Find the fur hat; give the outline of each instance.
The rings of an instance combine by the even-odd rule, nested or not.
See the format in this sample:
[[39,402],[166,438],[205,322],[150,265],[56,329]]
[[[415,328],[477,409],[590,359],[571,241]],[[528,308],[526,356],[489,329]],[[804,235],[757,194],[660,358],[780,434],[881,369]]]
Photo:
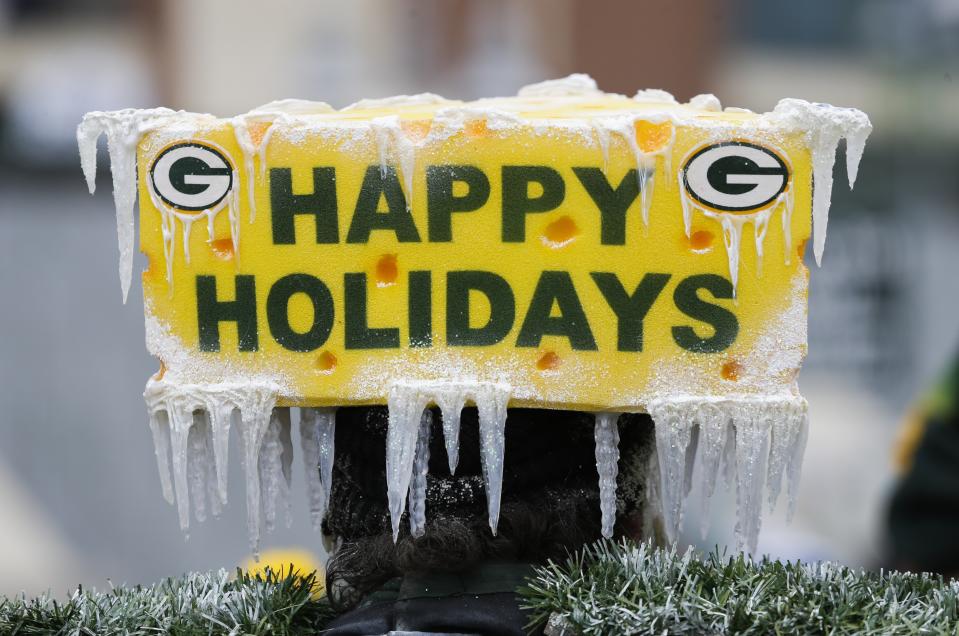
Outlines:
[[[594,452],[594,416],[583,412],[536,409],[510,409],[507,417],[502,499],[503,506],[519,501],[535,505],[547,498],[580,498],[596,506],[598,527],[598,478]],[[391,532],[386,493],[385,451],[388,414],[385,407],[343,407],[337,411],[334,464],[331,495],[324,526],[325,533],[347,541]],[[478,417],[476,408],[464,408],[461,419],[459,462],[455,474],[450,475],[439,410],[435,408],[431,433],[426,509],[429,520],[452,517],[462,521],[486,519],[487,507],[479,448]],[[646,415],[625,415],[618,420],[621,435],[617,508],[620,517],[641,510],[645,497],[646,468],[653,444],[652,423]],[[401,523],[404,532],[408,524]]]

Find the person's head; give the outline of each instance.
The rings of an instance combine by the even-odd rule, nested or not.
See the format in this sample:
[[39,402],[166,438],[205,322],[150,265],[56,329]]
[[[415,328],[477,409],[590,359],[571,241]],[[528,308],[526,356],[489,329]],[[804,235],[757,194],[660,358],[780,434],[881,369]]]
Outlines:
[[[337,414],[332,489],[323,531],[335,544],[327,570],[327,588],[333,603],[346,607],[387,580],[404,573],[465,571],[483,561],[513,561],[536,564],[559,558],[601,537],[601,520],[594,443],[594,416],[583,412],[510,408],[507,418],[501,513],[496,536],[490,531],[480,456],[477,409],[465,408],[462,414],[458,464],[455,474],[450,474],[439,412],[434,412],[427,483],[425,535],[415,538],[410,533],[406,514],[401,522],[399,538],[394,545],[386,497],[385,448],[388,414],[385,407],[340,408]],[[620,452],[616,534],[635,536],[640,532],[645,496],[646,469],[653,442],[652,423],[646,415],[627,415],[620,418]]]

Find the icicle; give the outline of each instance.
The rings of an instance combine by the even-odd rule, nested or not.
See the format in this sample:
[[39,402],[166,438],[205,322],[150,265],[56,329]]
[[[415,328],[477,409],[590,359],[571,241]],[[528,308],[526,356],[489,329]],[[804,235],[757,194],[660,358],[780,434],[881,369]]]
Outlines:
[[754,228],[755,247],[757,256],[757,275],[762,276],[762,270],[764,251],[764,243],[767,232],[770,217],[773,211],[773,207],[770,207],[756,214],[753,222]]
[[[182,228],[182,239],[185,263],[189,264],[190,260],[189,246],[193,223],[201,217],[206,217],[209,240],[214,238],[214,224],[216,216],[227,207],[235,260],[238,264],[239,254],[239,229],[237,217],[238,204],[237,191],[235,187],[215,206],[198,213],[185,213],[168,206],[155,191],[152,181],[147,180],[147,188],[151,202],[161,215],[161,233],[163,238],[165,263],[168,283],[172,292],[173,278],[173,263],[175,254],[176,234],[176,220],[180,221]],[[237,172],[233,170],[233,183],[237,183]]]
[[[679,396],[649,401],[648,409],[655,422],[657,455],[661,477],[658,483],[666,532],[669,540],[675,540],[682,522],[684,498],[688,492],[683,486],[691,464],[695,461],[702,491],[702,534],[706,533],[710,498],[713,494],[721,457],[724,457],[724,474],[728,485],[735,480],[737,495],[737,515],[736,534],[739,548],[755,553],[761,521],[764,488],[768,486],[771,502],[777,498],[783,471],[789,471],[790,484],[795,483],[803,451],[807,408],[804,399],[796,397],[721,398]],[[698,450],[692,451],[698,434]]]
[[715,491],[715,486],[724,449],[727,442],[727,431],[730,435],[733,431],[728,425],[729,416],[715,405],[707,402],[698,410],[697,417],[699,436],[698,452],[695,461],[698,467],[701,493],[700,526],[701,536],[705,539],[709,526],[710,503]]
[[171,435],[174,481],[179,519],[181,530],[185,531],[189,528],[190,506],[188,467],[188,442],[189,430],[193,422],[193,407],[190,403],[184,404],[168,403],[166,406],[171,425]]
[[304,464],[306,472],[306,482],[310,513],[313,529],[319,532],[329,499],[333,464],[336,409],[328,408],[300,408],[300,433]]
[[646,499],[643,512],[643,536],[658,542],[669,541],[665,536],[663,507],[661,491],[662,478],[661,463],[658,449],[655,445],[650,455],[646,469],[645,490]]
[[[266,153],[271,139],[276,128],[272,123],[265,132],[257,149],[257,152],[259,160],[260,178],[265,179],[267,170]],[[281,117],[277,118],[286,121],[287,117]],[[253,220],[253,213],[251,208],[251,223]]]
[[258,150],[251,137],[246,116],[238,116],[231,119],[235,138],[240,149],[243,159],[247,189],[247,194],[249,209],[249,222],[252,223],[255,219],[256,212],[255,193],[254,155]]
[[281,459],[282,450],[277,413],[278,409],[274,409],[272,417],[263,435],[259,448],[257,465],[259,473],[261,496],[261,505],[264,515],[266,532],[272,532],[275,528],[277,505],[282,499],[281,490],[282,490]]
[[190,497],[192,501],[194,514],[197,521],[202,522],[206,520],[206,506],[207,478],[210,467],[208,463],[207,432],[203,414],[196,410],[193,414],[193,424],[188,432],[187,445],[187,462]]
[[466,392],[460,388],[452,388],[448,390],[441,390],[436,393],[436,402],[441,411],[445,446],[447,452],[449,469],[451,475],[455,474],[458,462],[461,413],[467,398]]
[[860,125],[846,132],[846,157],[847,179],[850,191],[854,188],[854,185],[857,178],[859,166],[864,150],[866,142],[872,130],[871,124],[865,125]]
[[[675,129],[669,143],[664,147],[649,153],[644,153],[640,147],[636,138],[636,117],[626,116],[622,117],[610,117],[592,120],[591,125],[601,140],[604,134],[607,145],[610,134],[616,134],[622,138],[632,152],[637,173],[637,180],[640,193],[641,213],[645,228],[649,226],[649,215],[655,183],[655,156],[663,155],[664,161],[668,161],[675,138]],[[599,141],[602,147],[603,141]]]
[[493,534],[497,534],[501,499],[505,446],[505,426],[507,415],[507,405],[509,398],[509,390],[499,385],[485,385],[476,390],[475,402],[478,408],[481,461],[487,498],[490,528]]
[[137,194],[136,151],[140,139],[144,133],[155,128],[171,115],[175,115],[174,111],[163,108],[147,110],[137,110],[129,109],[111,112],[95,112],[87,113],[78,127],[76,133],[83,172],[91,195],[95,190],[97,141],[102,134],[106,134],[111,167],[119,249],[119,272],[123,302],[126,302],[132,277],[135,236],[134,208]]
[[[723,479],[727,492],[731,492],[735,485],[736,475],[736,440],[735,429],[731,422],[726,426],[726,436],[724,445],[722,451],[722,469]],[[728,418],[732,417],[732,413],[727,413]]]
[[741,238],[743,227],[743,219],[729,214],[718,215],[723,229],[724,242],[727,255],[729,272],[733,290],[733,297],[737,298],[739,265]]
[[645,157],[637,158],[637,177],[640,191],[641,209],[644,226],[648,228],[650,208],[653,197],[653,192],[655,185],[655,164]]
[[696,417],[692,422],[692,426],[690,429],[690,440],[686,447],[685,470],[683,486],[683,497],[687,498],[692,488],[693,476],[695,461],[698,451],[700,432],[698,413],[697,411]]
[[167,414],[164,410],[159,412],[151,410],[149,414],[149,423],[153,437],[155,452],[163,497],[170,505],[174,503],[173,487],[170,474],[170,428]]
[[386,178],[390,156],[391,152],[398,161],[406,199],[407,209],[411,209],[413,204],[413,182],[414,178],[416,145],[407,138],[396,116],[380,117],[371,120],[370,125],[374,133],[379,154],[381,175]]
[[770,440],[769,435],[771,422],[767,414],[757,409],[746,408],[733,419],[736,433],[737,501],[737,516],[736,533],[738,550],[744,550],[750,554],[755,554],[761,524],[762,502],[762,494],[765,483]]
[[246,478],[247,498],[247,521],[251,549],[257,559],[259,552],[261,502],[261,493],[259,475],[259,451],[267,428],[269,424],[276,399],[275,395],[265,395],[254,393],[240,409],[241,414],[240,427],[243,446],[242,463]]
[[[234,264],[239,269],[240,259],[239,243],[240,235],[239,212],[239,197],[237,188],[233,188],[224,200],[227,204],[229,225],[234,257]],[[232,173],[233,182],[237,183],[237,173],[235,169]],[[216,207],[217,213],[221,208],[223,202]]]
[[282,478],[281,489],[282,501],[285,518],[285,524],[287,528],[292,527],[292,505],[290,494],[292,483],[292,464],[294,455],[291,431],[291,420],[289,408],[276,408],[273,415],[278,419],[280,447],[281,445],[280,465]]
[[788,503],[786,519],[790,522],[794,516],[798,495],[798,489],[802,466],[802,461],[808,438],[808,411],[804,404],[803,412],[799,422],[799,434],[793,447],[786,473],[787,477],[787,497]]
[[765,240],[768,233],[768,226],[770,218],[775,209],[781,208],[786,247],[785,262],[790,263],[791,239],[789,224],[791,220],[793,208],[793,196],[791,188],[787,188],[769,207],[750,214],[738,214],[708,210],[697,205],[690,197],[685,187],[683,170],[679,169],[677,176],[685,233],[688,239],[691,235],[692,219],[694,211],[699,211],[702,215],[719,223],[723,230],[724,245],[726,250],[730,279],[732,283],[734,298],[737,291],[740,266],[740,254],[743,230],[745,224],[753,224],[757,257],[757,274],[761,275]]
[[821,264],[826,237],[836,151],[840,140],[844,137],[847,141],[846,159],[849,184],[851,189],[858,173],[858,167],[866,141],[873,128],[869,119],[864,113],[855,109],[834,107],[826,104],[811,103],[796,99],[782,99],[767,117],[773,122],[805,132],[812,156],[813,178],[813,208],[814,252],[817,264]]
[[422,414],[429,401],[418,387],[406,385],[395,385],[390,391],[388,398],[389,419],[386,452],[387,494],[394,541],[398,538],[400,519],[405,509],[408,491],[411,478],[417,437]]
[[206,412],[209,419],[211,430],[213,452],[216,471],[216,482],[220,505],[226,506],[228,498],[228,472],[229,438],[233,415],[235,408],[233,404],[212,402],[207,404]]
[[219,491],[217,461],[211,416],[209,412],[204,410],[197,410],[195,414],[194,428],[198,427],[202,431],[203,449],[203,477],[205,488],[205,497],[211,515],[215,518],[220,516],[224,503],[221,499]]
[[433,415],[429,408],[423,411],[419,428],[413,464],[411,483],[409,490],[409,511],[410,531],[412,536],[419,537],[425,533],[426,513],[427,477],[429,464],[430,450],[429,446]]
[[667,536],[670,541],[676,541],[682,523],[685,493],[687,450],[690,444],[693,421],[685,404],[653,399],[647,407],[655,423],[656,448],[660,463],[661,481],[660,495],[662,502],[664,524]]
[[596,414],[594,427],[595,453],[599,481],[600,503],[602,519],[602,533],[604,537],[609,538],[613,535],[616,513],[616,495],[619,453],[618,413],[601,412]]
[[792,184],[779,196],[782,200],[781,215],[781,219],[784,238],[785,265],[790,265],[793,253],[791,227],[791,220],[793,215],[794,205],[794,190]]
[[[188,114],[164,108],[144,110],[129,109],[110,112],[88,112],[78,127],[76,135],[81,159],[81,165],[89,191],[94,193],[97,162],[97,140],[105,133],[110,158],[120,258],[119,271],[123,301],[126,302],[132,278],[135,231],[134,209],[137,196],[137,147],[143,135],[175,119],[187,117],[202,120],[208,116]],[[190,262],[189,239],[192,223],[202,216],[206,216],[212,239],[213,216],[228,203],[231,211],[231,232],[234,243],[234,253],[238,255],[238,229],[233,219],[236,202],[236,188],[214,209],[192,214],[176,211],[163,204],[152,188],[152,180],[146,179],[153,204],[162,213],[161,230],[163,237],[168,279],[172,282],[172,265],[176,233],[176,219],[181,220],[185,261]],[[236,184],[238,177],[234,169],[233,179]]]
[[793,459],[794,450],[799,444],[799,439],[803,432],[806,415],[805,404],[797,403],[791,411],[783,413],[772,421],[768,473],[768,495],[770,512],[774,509],[781,491],[783,474],[790,465]]
[[680,195],[680,200],[683,216],[684,228],[687,239],[691,237],[691,230],[693,206],[685,189],[684,185],[685,181],[682,167],[678,172],[677,178],[678,184],[678,188]]
[[608,171],[609,157],[609,145],[610,139],[609,130],[595,121],[591,120],[592,128],[596,137],[597,142],[600,147],[603,159],[603,168],[604,172]]

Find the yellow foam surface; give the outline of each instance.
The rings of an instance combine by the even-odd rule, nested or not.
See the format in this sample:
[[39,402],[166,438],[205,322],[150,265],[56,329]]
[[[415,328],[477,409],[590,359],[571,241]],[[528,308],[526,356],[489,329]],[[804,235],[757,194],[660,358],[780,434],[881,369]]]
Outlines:
[[[138,150],[141,249],[151,263],[143,275],[149,348],[168,377],[184,382],[270,382],[279,385],[282,405],[333,405],[383,403],[395,382],[492,382],[510,386],[513,406],[640,411],[654,396],[672,393],[710,395],[791,393],[805,349],[806,272],[801,255],[811,230],[811,173],[809,152],[801,135],[753,125],[753,114],[698,111],[687,106],[639,102],[615,96],[567,100],[536,98],[455,102],[379,105],[296,118],[254,118],[246,124],[255,152],[241,148],[234,120],[216,120],[208,126],[156,130],[144,136]],[[729,212],[691,198],[682,171],[698,151],[730,142],[751,144],[782,159],[788,170],[783,195],[756,208]],[[233,171],[232,185],[218,212],[182,210],[158,197],[152,173],[161,154],[184,143],[219,151]],[[629,200],[621,232],[609,207],[604,215],[595,193],[605,187],[627,194],[636,169],[647,170],[648,225],[643,221],[642,193]],[[171,179],[191,193],[205,185],[180,183],[198,169],[187,161]],[[458,210],[472,194],[481,195],[483,180],[490,188],[474,210]],[[450,166],[469,168],[474,181],[454,178]],[[606,126],[602,117],[625,117],[628,125]],[[688,235],[684,224],[684,200],[691,216]],[[709,178],[724,179],[728,171],[715,170]],[[732,299],[732,269],[739,272]],[[309,203],[301,196],[324,191]],[[741,244],[732,245],[742,223]],[[243,296],[245,305],[227,304]]]

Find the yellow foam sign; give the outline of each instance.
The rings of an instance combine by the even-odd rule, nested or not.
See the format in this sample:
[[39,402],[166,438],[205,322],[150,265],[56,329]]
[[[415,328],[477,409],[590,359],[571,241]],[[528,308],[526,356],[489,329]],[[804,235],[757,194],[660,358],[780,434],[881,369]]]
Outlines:
[[385,403],[390,386],[400,381],[491,383],[509,385],[512,405],[597,410],[642,410],[657,394],[756,395],[791,393],[804,352],[807,273],[801,258],[811,232],[812,168],[809,135],[801,129],[778,126],[749,113],[599,96],[573,99],[513,98],[469,104],[424,100],[361,104],[342,111],[259,111],[234,119],[166,116],[143,135],[136,150],[140,213],[140,247],[150,263],[143,276],[149,350],[161,361],[161,372],[181,383],[271,382],[279,387],[279,404],[305,406]]

